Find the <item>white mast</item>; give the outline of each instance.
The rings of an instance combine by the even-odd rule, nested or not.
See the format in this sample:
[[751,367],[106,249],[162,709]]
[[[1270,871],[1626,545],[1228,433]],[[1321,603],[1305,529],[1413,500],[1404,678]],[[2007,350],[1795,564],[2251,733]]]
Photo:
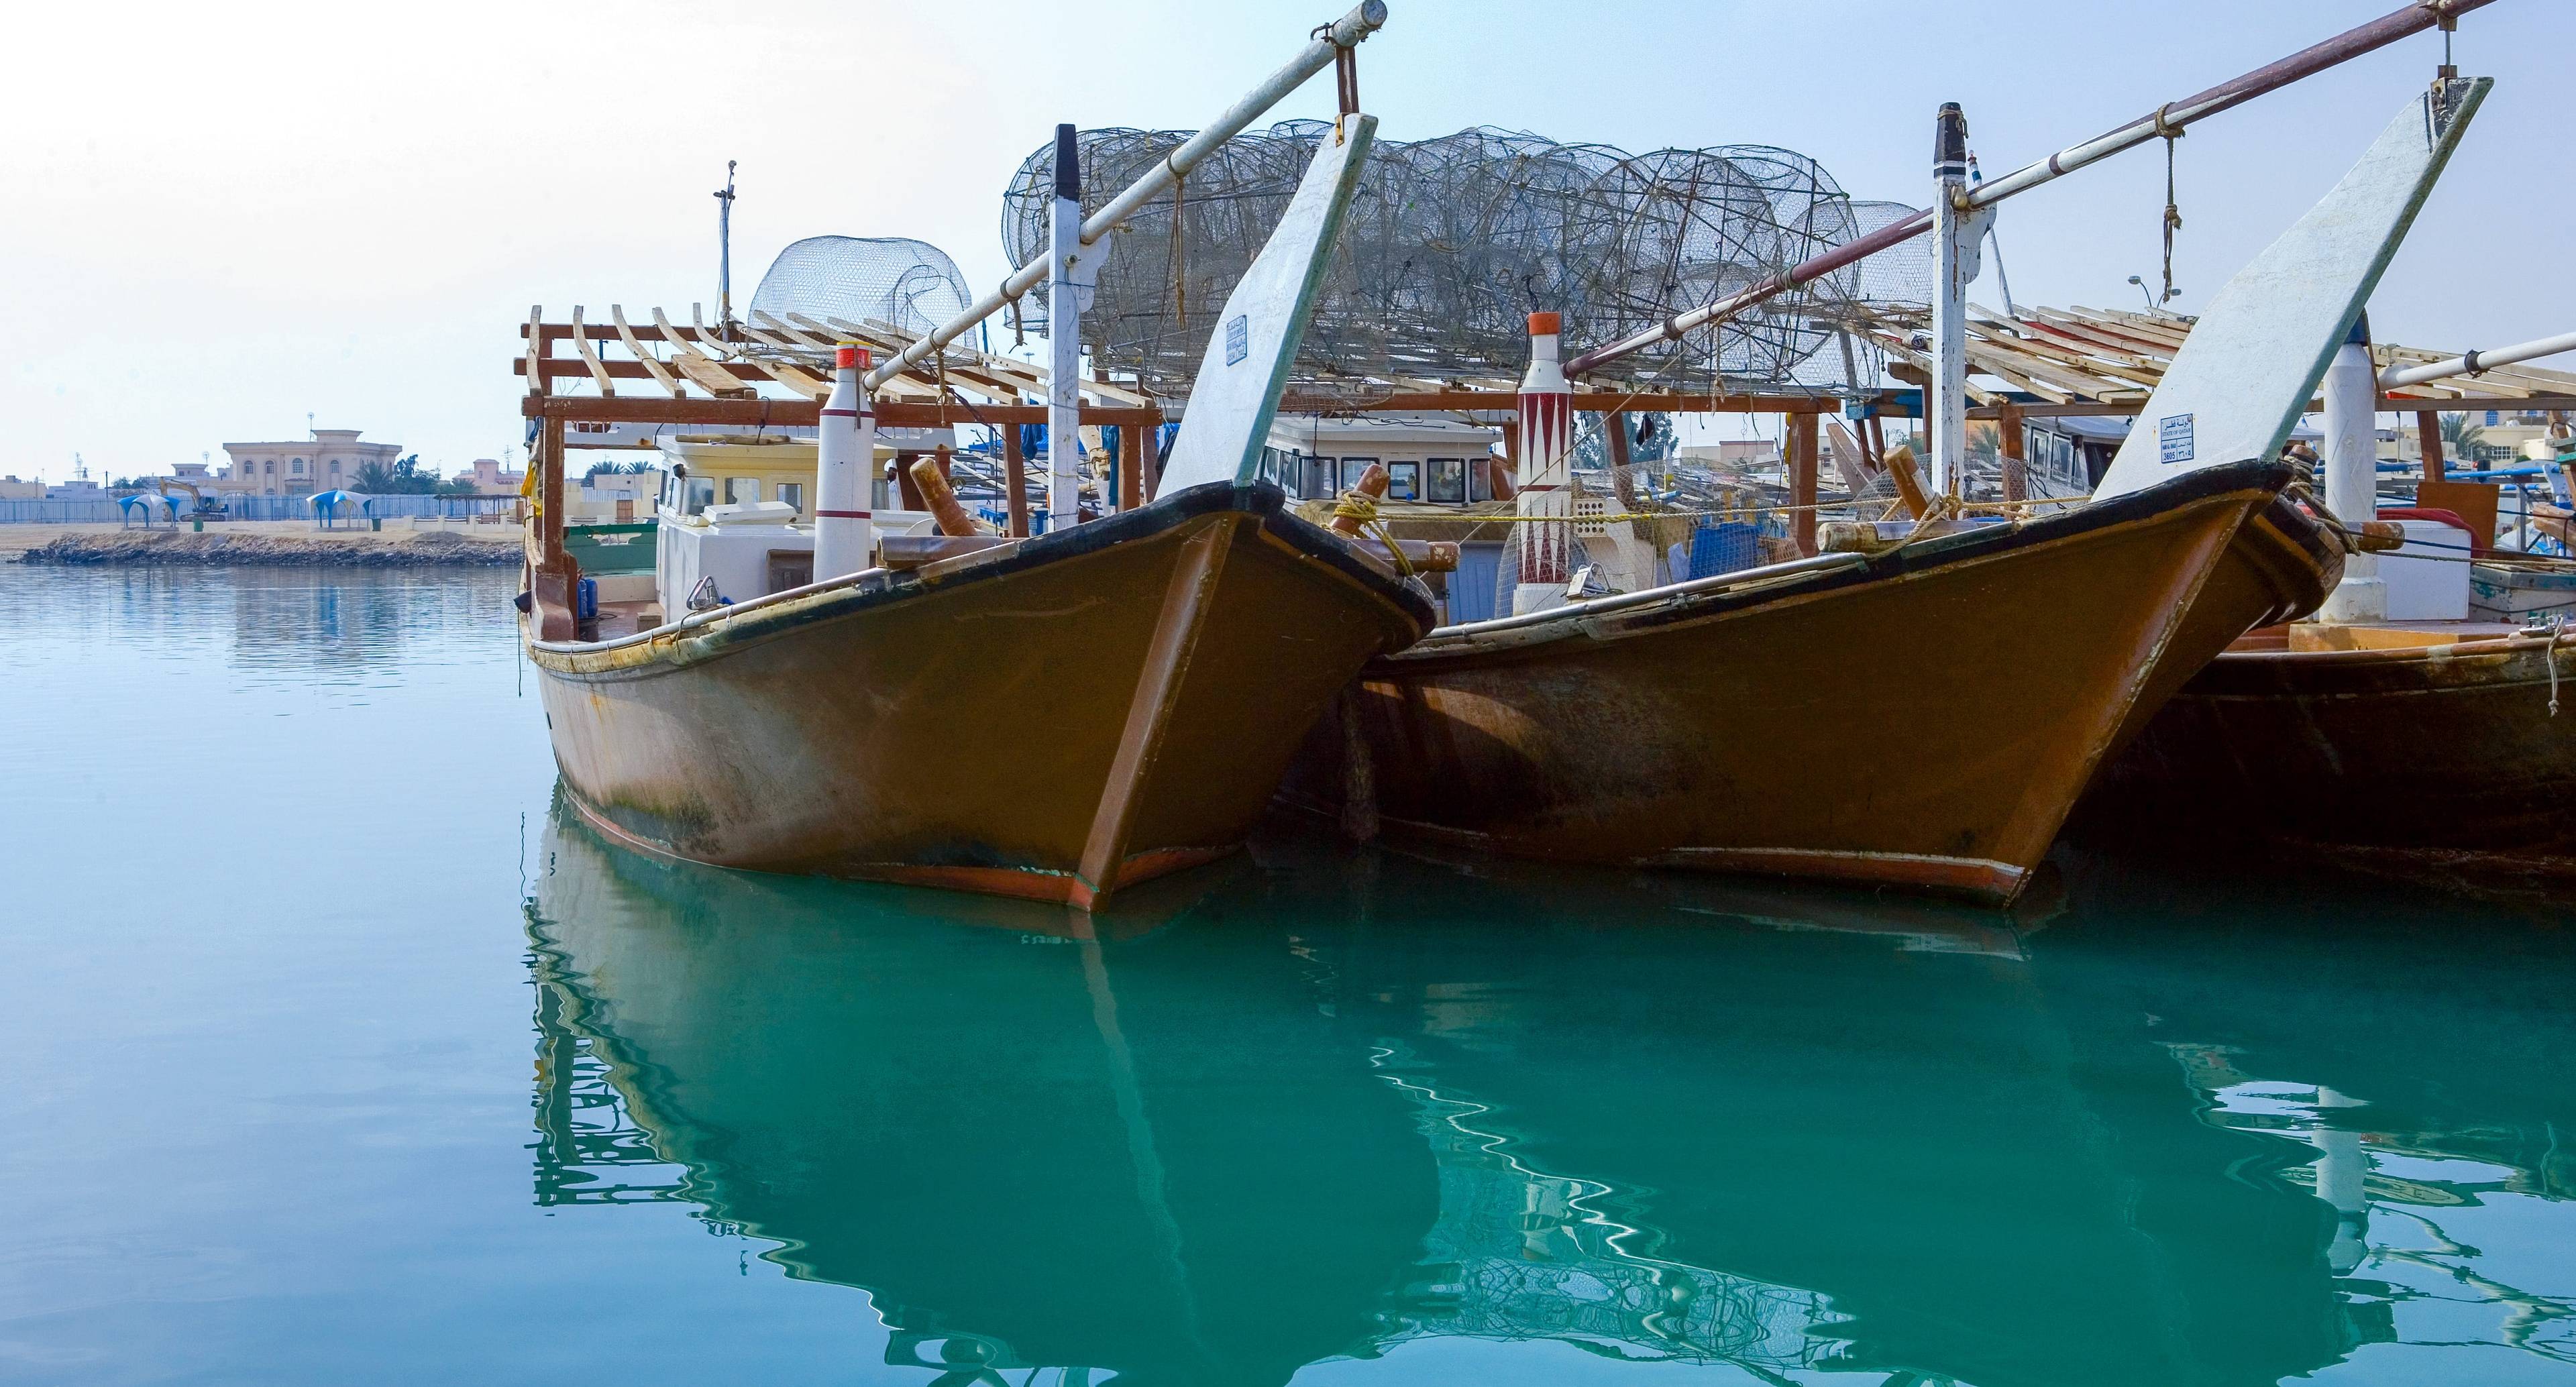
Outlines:
[[869,363],[865,349],[844,344],[837,349],[834,389],[819,414],[813,579],[818,582],[865,570],[872,562],[874,546],[870,485],[873,479],[874,420],[868,394],[858,379]]
[[1979,244],[1994,220],[1992,208],[1972,210],[1967,206],[1967,133],[1963,112],[1957,103],[1944,103],[1936,123],[1934,227],[1935,279],[1932,309],[1935,366],[1927,392],[1928,434],[1934,491],[1955,498],[1964,496],[1967,362],[1965,352],[1966,290],[1979,273]]
[[[2379,389],[2371,353],[2367,313],[2361,315],[2329,363],[2323,378],[2324,451],[2322,480],[2326,508],[2353,527],[2376,518],[2376,403]],[[2358,552],[2348,554],[2341,580],[2320,609],[2319,619],[2338,622],[2378,621],[2386,617],[2385,582],[2376,574],[2376,555]]]
[[1079,514],[1080,486],[1078,433],[1081,392],[1080,316],[1107,245],[1106,237],[1090,248],[1082,244],[1079,153],[1075,125],[1057,126],[1054,171],[1055,200],[1052,215],[1048,293],[1050,356],[1047,438],[1049,470],[1047,531],[1076,524]]

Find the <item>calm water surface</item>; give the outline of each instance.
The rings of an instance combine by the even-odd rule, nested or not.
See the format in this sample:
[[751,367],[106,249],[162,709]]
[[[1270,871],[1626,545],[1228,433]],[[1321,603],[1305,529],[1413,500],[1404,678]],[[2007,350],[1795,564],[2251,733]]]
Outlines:
[[2067,906],[2043,919],[1666,877],[1456,870],[1280,834],[1249,859],[1160,885],[1087,930],[1058,910],[662,865],[610,848],[558,812],[540,712],[520,681],[503,575],[0,571],[0,834],[9,865],[0,910],[0,1380],[36,1382],[794,1382],[934,1384],[1621,1383],[2156,1384],[2576,1382],[2576,941],[2567,916],[2314,876],[2269,882],[2069,861]]

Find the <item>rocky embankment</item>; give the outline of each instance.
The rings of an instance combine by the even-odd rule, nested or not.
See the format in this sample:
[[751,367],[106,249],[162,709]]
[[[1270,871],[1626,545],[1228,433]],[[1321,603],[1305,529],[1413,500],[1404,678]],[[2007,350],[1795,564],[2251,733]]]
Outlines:
[[23,550],[18,556],[21,563],[61,565],[312,566],[411,567],[454,566],[515,566],[521,562],[522,546],[515,526],[493,539],[446,532],[308,532],[297,534],[132,529],[61,533]]

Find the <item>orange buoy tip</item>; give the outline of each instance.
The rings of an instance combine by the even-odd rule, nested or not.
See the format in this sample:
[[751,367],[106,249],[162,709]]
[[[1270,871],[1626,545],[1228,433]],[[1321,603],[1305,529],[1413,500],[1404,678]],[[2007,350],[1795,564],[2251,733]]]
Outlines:
[[1558,312],[1548,311],[1531,312],[1528,318],[1529,331],[1533,336],[1546,335],[1558,335],[1561,331],[1561,316]]

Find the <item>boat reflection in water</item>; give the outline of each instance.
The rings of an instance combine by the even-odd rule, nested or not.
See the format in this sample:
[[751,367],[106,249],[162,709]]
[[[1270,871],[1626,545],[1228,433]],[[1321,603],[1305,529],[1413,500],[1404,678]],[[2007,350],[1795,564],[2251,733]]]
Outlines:
[[2072,905],[2042,933],[1963,907],[1603,873],[1472,877],[1393,857],[1346,860],[1294,842],[1263,845],[1258,862],[1145,891],[1099,922],[1041,906],[664,864],[624,852],[559,818],[530,918],[539,983],[538,1202],[673,1199],[775,1247],[764,1255],[797,1277],[863,1288],[891,1331],[885,1359],[943,1383],[1044,1381],[1275,1384],[1324,1359],[1400,1381],[1461,1372],[1442,1346],[1546,1339],[1606,1359],[1732,1365],[1774,1382],[1852,1373],[1981,1384],[2266,1383],[2363,1355],[2573,1358],[2567,1269],[2475,1247],[2512,1221],[2559,1214],[2576,1174],[2561,1064],[2576,1030],[2551,990],[2572,952],[2562,935],[2498,925],[2519,957],[2484,959],[2383,904],[2367,928],[2284,901],[2196,912],[2152,883],[2075,881]]

